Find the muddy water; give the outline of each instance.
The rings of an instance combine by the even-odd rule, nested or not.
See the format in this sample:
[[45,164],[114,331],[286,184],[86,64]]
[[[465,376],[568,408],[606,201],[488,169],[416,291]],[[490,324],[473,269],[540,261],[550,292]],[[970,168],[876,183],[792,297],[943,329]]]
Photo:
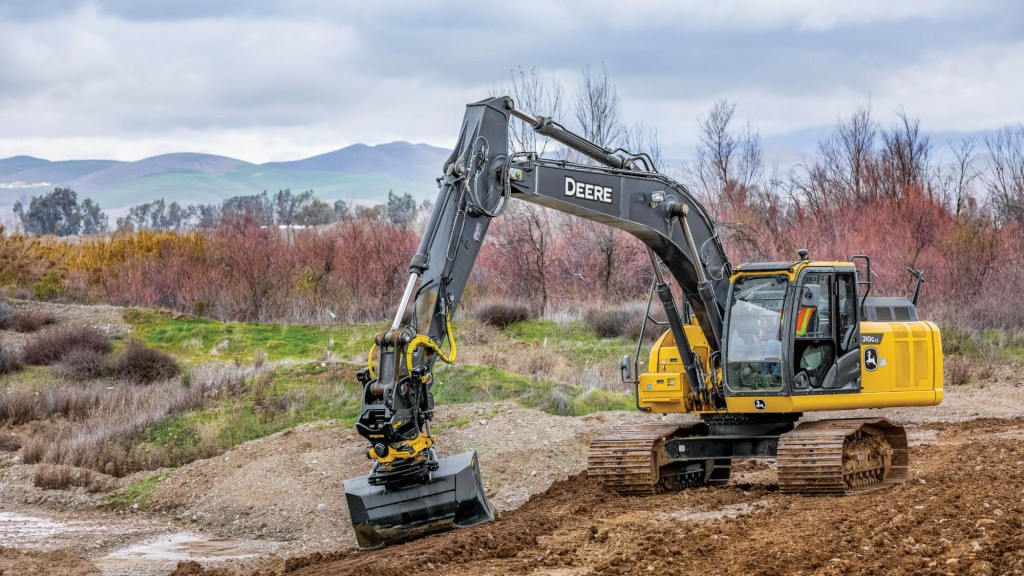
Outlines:
[[74,547],[95,564],[105,576],[167,574],[181,561],[194,560],[206,565],[216,565],[223,562],[245,560],[276,551],[283,543],[261,541],[220,539],[186,531],[175,531],[172,525],[145,522],[128,516],[124,519],[112,518],[107,521],[53,518],[40,513],[0,512],[0,543],[8,547],[46,551],[67,547]]

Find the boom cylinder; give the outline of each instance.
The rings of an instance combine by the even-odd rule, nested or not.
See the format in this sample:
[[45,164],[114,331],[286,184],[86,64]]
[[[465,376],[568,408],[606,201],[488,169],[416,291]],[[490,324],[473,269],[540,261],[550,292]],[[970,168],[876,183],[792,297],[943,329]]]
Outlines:
[[550,138],[571,148],[607,166],[618,169],[634,169],[633,163],[587,139],[568,130],[549,117],[535,117],[525,112],[516,109],[510,99],[508,105],[511,114],[530,125],[537,133]]
[[656,291],[665,311],[669,325],[683,364],[685,373],[691,389],[702,393],[704,389],[703,384],[698,374],[694,363],[692,349],[686,336],[681,319],[672,294],[670,286],[666,283],[657,262],[654,252],[648,247],[648,253],[652,263],[656,280]]
[[682,205],[676,212],[686,240],[687,246],[690,252],[698,282],[698,294],[707,311],[715,341],[716,349],[721,349],[722,331],[722,322],[721,312],[714,294],[713,288],[708,281],[705,271],[686,219],[689,209],[688,205]]

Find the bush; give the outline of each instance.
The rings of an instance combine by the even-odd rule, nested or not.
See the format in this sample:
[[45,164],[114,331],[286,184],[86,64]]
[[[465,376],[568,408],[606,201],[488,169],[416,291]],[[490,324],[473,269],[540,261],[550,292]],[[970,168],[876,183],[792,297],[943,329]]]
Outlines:
[[615,308],[601,307],[588,308],[584,313],[583,318],[584,323],[599,337],[604,338],[609,338],[625,336],[627,332],[627,325],[632,316],[626,313],[625,309],[620,307]]
[[0,394],[0,422],[7,422],[13,425],[20,425],[38,419],[39,415],[38,404],[37,398],[30,393],[17,390],[8,390]]
[[7,301],[0,300],[0,329],[5,329],[9,327],[15,316],[15,312]]
[[23,362],[17,353],[11,350],[0,348],[0,375],[4,375],[16,372],[23,368]]
[[63,295],[65,290],[63,279],[59,273],[55,271],[50,271],[43,275],[37,283],[33,287],[33,295],[35,299],[45,301],[54,300]]
[[142,341],[132,340],[118,356],[111,362],[111,372],[114,377],[135,383],[144,384],[150,383],[171,378],[180,373],[180,367],[174,357],[166,353],[147,347]]
[[480,322],[503,329],[515,323],[527,320],[534,317],[529,307],[523,304],[512,302],[500,302],[496,301],[481,305],[476,311],[475,316]]
[[38,435],[33,435],[25,438],[22,443],[22,450],[21,455],[22,463],[27,464],[33,464],[41,462],[46,453],[49,439]]
[[112,346],[110,338],[100,331],[90,327],[77,326],[73,327],[49,327],[33,335],[26,343],[23,351],[24,361],[31,365],[48,365],[53,364],[61,360],[75,349],[92,350],[101,353],[109,352]]
[[73,380],[83,381],[102,377],[109,372],[103,352],[87,348],[75,348],[66,354],[55,366],[55,373],[61,377]]
[[48,489],[64,489],[70,486],[79,487],[89,487],[93,485],[93,474],[91,470],[64,465],[43,464],[37,468],[34,478],[34,485],[39,488]]
[[10,432],[4,431],[0,431],[0,451],[14,452],[20,449],[21,445],[20,437]]
[[44,326],[51,325],[56,323],[56,318],[51,314],[36,311],[22,310],[16,313],[9,325],[13,329],[19,332],[26,333],[36,332]]
[[[645,303],[632,303],[614,307],[596,307],[587,309],[583,315],[583,321],[596,335],[602,338],[624,337],[631,340],[639,339],[647,307]],[[660,326],[648,320],[644,335],[646,339],[653,340],[668,328],[666,326]],[[659,321],[664,322],[665,317],[663,307],[657,302],[653,302],[650,315]]]

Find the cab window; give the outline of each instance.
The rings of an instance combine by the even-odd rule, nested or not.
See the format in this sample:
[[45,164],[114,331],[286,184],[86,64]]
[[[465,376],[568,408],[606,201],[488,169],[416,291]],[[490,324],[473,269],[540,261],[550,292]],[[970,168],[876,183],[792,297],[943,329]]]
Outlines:
[[780,391],[782,387],[782,312],[789,282],[785,276],[756,276],[737,279],[733,286],[729,315],[726,348],[726,383],[733,391]]

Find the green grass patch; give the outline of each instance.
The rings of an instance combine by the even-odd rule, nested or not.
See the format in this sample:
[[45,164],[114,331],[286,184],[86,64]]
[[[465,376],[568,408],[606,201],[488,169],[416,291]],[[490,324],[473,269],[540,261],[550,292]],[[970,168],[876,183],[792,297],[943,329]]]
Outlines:
[[459,427],[468,424],[472,421],[470,418],[460,418],[450,423],[442,424],[432,425],[431,432],[435,434],[440,434],[447,430]]
[[141,507],[145,506],[156,485],[170,476],[170,472],[161,472],[143,480],[131,484],[124,489],[107,497],[104,503],[108,506],[117,508],[126,507],[130,507],[136,503]]
[[303,423],[334,419],[340,420],[345,427],[353,425],[359,411],[360,388],[351,376],[354,370],[333,365],[323,369],[318,362],[280,367],[270,374],[257,376],[246,382],[245,389],[234,396],[220,399],[201,409],[170,418],[145,430],[135,451],[157,456],[162,466],[173,467],[198,459],[220,454],[240,444],[270,435]]
[[511,325],[506,331],[508,335],[522,341],[545,346],[554,352],[566,358],[571,366],[581,368],[604,362],[616,363],[625,354],[631,354],[635,351],[636,341],[624,338],[601,338],[580,321],[560,322],[549,320],[530,320]]
[[1024,361],[1024,331],[1016,330],[995,328],[982,330],[973,330],[950,324],[940,326],[943,345],[943,353],[947,355],[958,355],[980,360],[1013,361]]
[[155,348],[174,354],[184,360],[191,362],[215,359],[250,359],[262,351],[269,360],[317,358],[328,350],[340,358],[351,358],[368,352],[374,334],[381,329],[381,325],[359,324],[340,324],[327,327],[281,324],[263,324],[236,322],[221,322],[207,318],[136,309],[125,312],[125,321],[131,325],[136,336]]
[[524,406],[559,415],[581,415],[603,410],[629,409],[633,407],[633,399],[625,394],[599,389],[586,389],[579,386],[542,378],[533,378],[484,366],[472,365],[437,365],[435,369],[436,382],[433,389],[435,400],[439,403],[455,403],[515,401]]

